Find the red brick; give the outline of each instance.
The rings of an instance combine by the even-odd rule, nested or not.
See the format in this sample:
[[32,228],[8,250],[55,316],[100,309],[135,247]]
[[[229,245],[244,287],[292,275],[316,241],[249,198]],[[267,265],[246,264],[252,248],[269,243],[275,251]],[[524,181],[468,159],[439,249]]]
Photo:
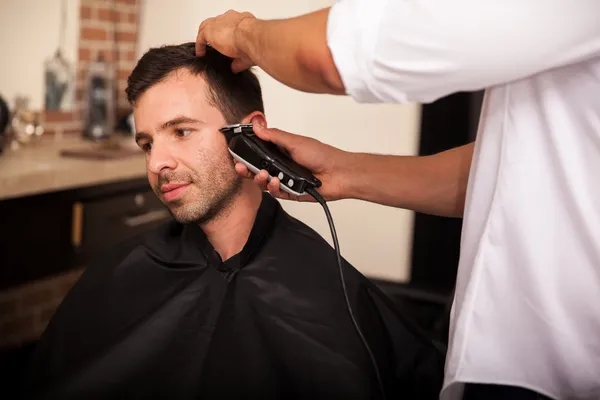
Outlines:
[[106,50],[101,50],[100,53],[104,58],[105,61],[110,62],[114,61],[116,57],[115,56],[116,50],[108,50],[104,49]]
[[32,313],[31,315],[22,316],[17,318],[0,323],[0,339],[8,336],[26,335],[33,331],[35,327],[35,321]]
[[81,61],[87,61],[91,60],[91,50],[88,48],[79,48],[79,52],[78,59]]
[[88,40],[92,40],[99,41],[106,40],[108,36],[106,30],[101,28],[82,27],[81,30],[81,39]]
[[80,8],[80,18],[83,19],[91,19],[92,17],[92,9],[90,6],[86,6],[82,5]]
[[136,42],[137,36],[135,32],[128,32],[118,31],[116,34],[116,40],[119,42]]
[[122,4],[126,4],[135,5],[137,2],[137,0],[116,0],[116,2]]
[[127,21],[130,23],[136,23],[137,21],[137,13],[130,13],[129,12]]
[[131,50],[127,52],[127,57],[125,58],[129,61],[135,61],[136,57],[136,52],[132,50]]
[[116,11],[111,9],[103,8],[99,8],[97,11],[97,16],[99,20],[104,21],[113,22],[117,22],[119,19],[119,13]]

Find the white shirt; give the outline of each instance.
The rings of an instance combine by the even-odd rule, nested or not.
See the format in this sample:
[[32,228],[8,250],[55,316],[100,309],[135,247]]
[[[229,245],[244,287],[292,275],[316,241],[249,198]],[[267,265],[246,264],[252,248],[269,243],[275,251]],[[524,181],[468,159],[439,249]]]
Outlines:
[[442,399],[461,399],[463,382],[489,383],[525,387],[556,399],[600,399],[600,0],[340,0],[331,9],[327,30],[329,47],[349,95],[359,102],[430,102],[457,91],[486,90],[467,191],[456,292],[452,311],[450,337]]

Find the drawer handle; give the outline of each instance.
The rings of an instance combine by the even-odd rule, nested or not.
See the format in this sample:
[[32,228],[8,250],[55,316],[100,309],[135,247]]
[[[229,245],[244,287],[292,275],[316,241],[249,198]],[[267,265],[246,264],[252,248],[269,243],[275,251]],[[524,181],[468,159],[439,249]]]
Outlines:
[[82,243],[83,229],[83,204],[80,202],[75,202],[72,207],[72,231],[71,233],[72,245],[76,247],[80,247]]
[[136,227],[153,222],[168,218],[171,214],[166,210],[154,210],[149,212],[131,217],[127,217],[123,219],[124,224],[130,227]]

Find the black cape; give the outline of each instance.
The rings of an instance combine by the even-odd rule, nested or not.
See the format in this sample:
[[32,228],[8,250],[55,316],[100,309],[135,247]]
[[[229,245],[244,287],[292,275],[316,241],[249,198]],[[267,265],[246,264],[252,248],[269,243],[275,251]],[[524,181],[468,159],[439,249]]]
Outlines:
[[[334,250],[325,240],[309,227],[287,214],[276,199],[265,193],[248,241],[242,252],[223,263],[198,226],[172,222],[139,240],[133,250],[115,251],[108,259],[89,267],[63,301],[38,344],[27,384],[27,397],[45,399],[160,399],[381,399],[372,366],[349,317],[341,288]],[[357,319],[376,357],[389,399],[436,399],[442,384],[443,356],[433,345],[415,334],[416,328],[375,285],[344,261],[345,275],[349,297]]]

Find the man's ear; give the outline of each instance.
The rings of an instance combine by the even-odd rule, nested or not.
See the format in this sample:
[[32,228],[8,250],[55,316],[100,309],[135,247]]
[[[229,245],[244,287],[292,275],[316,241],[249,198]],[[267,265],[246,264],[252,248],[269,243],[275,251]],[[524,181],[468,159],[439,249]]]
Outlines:
[[262,126],[267,129],[267,121],[265,116],[262,112],[258,111],[254,111],[243,119],[242,122],[244,124],[257,124]]

